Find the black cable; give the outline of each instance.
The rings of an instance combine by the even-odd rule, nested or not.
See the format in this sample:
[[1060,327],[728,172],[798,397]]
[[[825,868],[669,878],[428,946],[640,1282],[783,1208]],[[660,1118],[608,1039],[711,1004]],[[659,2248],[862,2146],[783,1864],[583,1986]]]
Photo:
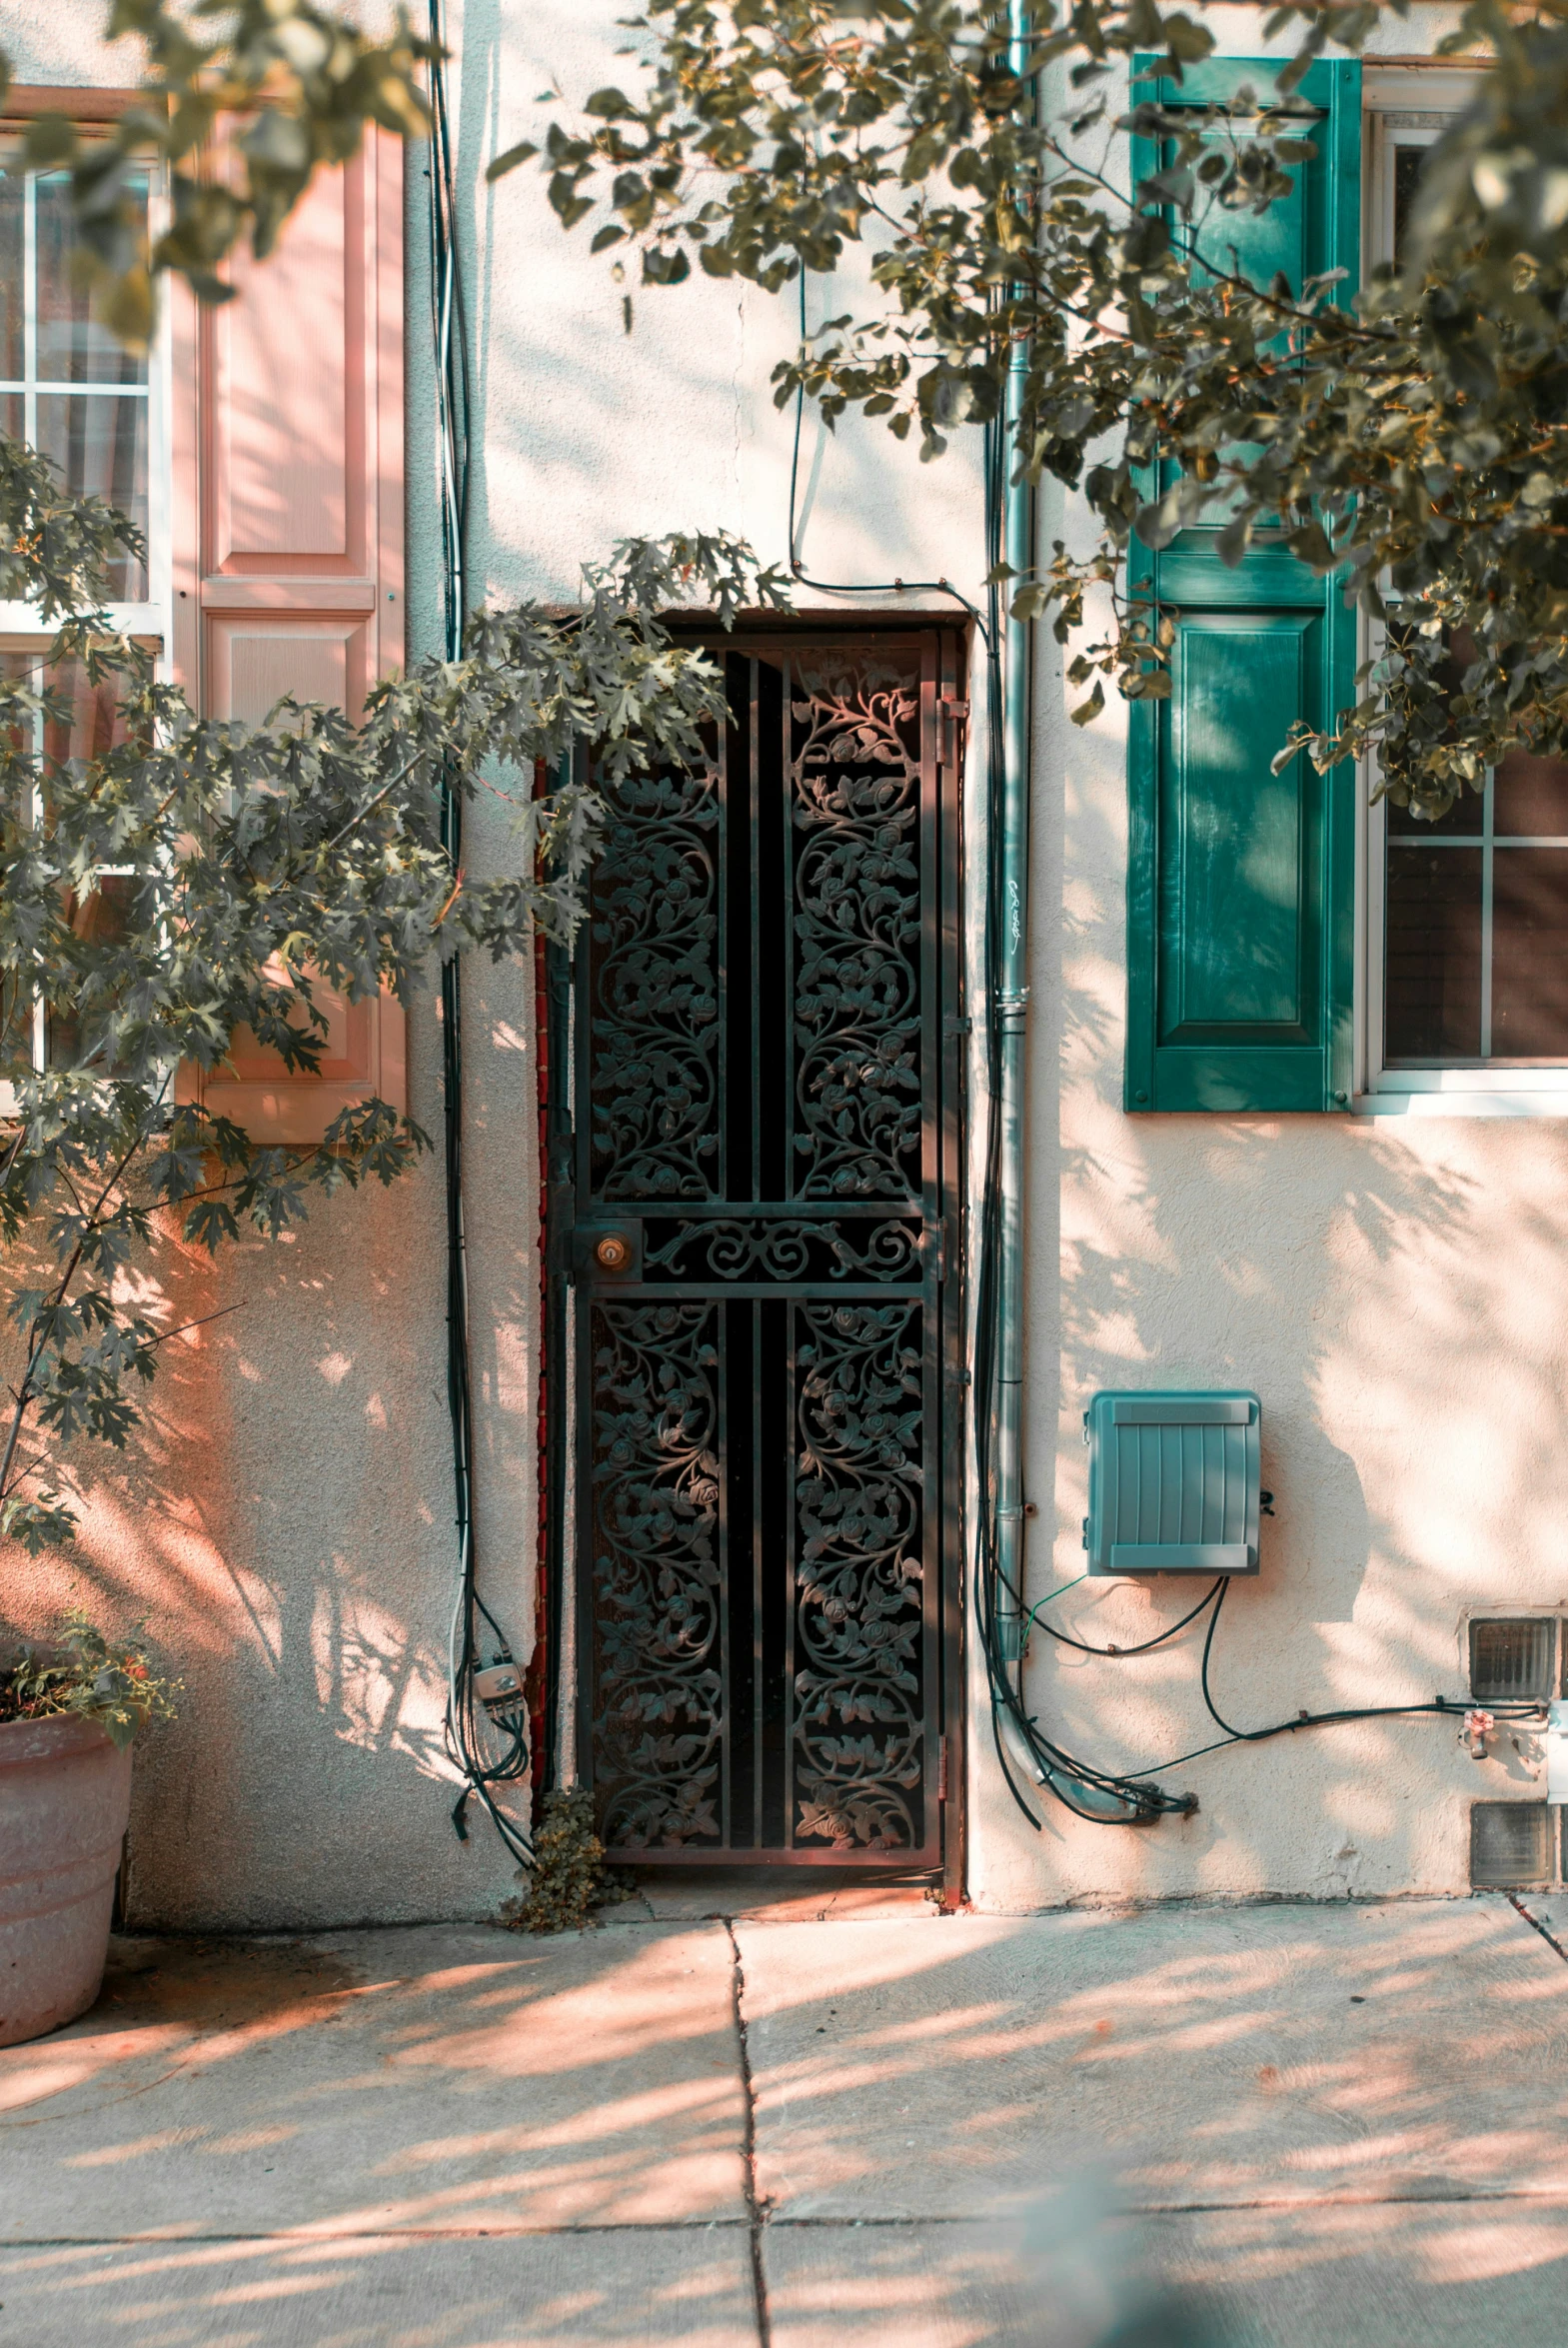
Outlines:
[[[825,592],[848,595],[924,592],[940,592],[952,598],[971,617],[983,638],[987,627],[977,608],[945,579],[908,581],[899,579],[878,583],[828,582],[811,577],[804,572],[796,552],[797,531],[796,520],[797,480],[805,392],[803,383],[797,387],[792,442],[788,507],[788,557],[791,576],[798,584]],[[799,273],[799,328],[802,351],[806,340],[806,270],[802,267]]]
[[[804,572],[797,553],[798,468],[804,401],[804,385],[797,387],[789,482],[788,552],[791,575],[799,584],[830,593],[853,595],[922,591],[947,594],[968,614],[984,647],[987,666],[989,853],[986,930],[988,1125],[977,1290],[974,1401],[976,1472],[980,1501],[977,1544],[976,1611],[990,1684],[993,1738],[1003,1778],[1022,1813],[1038,1831],[1041,1826],[1017,1782],[1001,1733],[1001,1716],[1009,1716],[1055,1797],[1085,1819],[1132,1824],[1165,1812],[1187,1812],[1192,1799],[1167,1796],[1157,1787],[1110,1775],[1065,1754],[1045,1737],[1023,1706],[1021,1688],[1011,1685],[995,1628],[996,1598],[1001,1577],[994,1541],[994,1503],[990,1495],[990,1438],[994,1415],[995,1262],[998,1230],[1000,1139],[995,1017],[998,980],[1000,803],[1005,772],[1001,699],[1001,618],[996,583],[988,582],[985,615],[945,579],[856,583],[820,581]],[[1001,516],[1007,464],[1006,440],[999,425],[986,426],[984,465],[987,573],[995,572],[1001,556]],[[1088,1809],[1063,1788],[1071,1783],[1121,1803],[1120,1816]],[[804,269],[798,278],[801,346],[806,339]]]
[[[1200,1677],[1204,1704],[1216,1724],[1227,1732],[1221,1742],[1201,1749],[1206,1752],[1221,1749],[1226,1744],[1245,1741],[1261,1741],[1305,1728],[1375,1718],[1418,1716],[1457,1716],[1472,1708],[1486,1708],[1496,1718],[1516,1719],[1537,1716],[1542,1706],[1525,1702],[1498,1710],[1493,1706],[1473,1707],[1469,1701],[1438,1698],[1422,1703],[1341,1708],[1321,1713],[1299,1712],[1294,1717],[1255,1730],[1238,1729],[1223,1718],[1212,1700],[1208,1678],[1211,1650],[1225,1592],[1222,1586],[1204,1640]],[[1199,1757],[1194,1753],[1181,1759]]]
[[[465,1783],[452,1812],[455,1830],[467,1839],[466,1803],[478,1797],[511,1855],[527,1863],[532,1854],[528,1839],[496,1803],[491,1788],[526,1777],[530,1765],[524,1697],[482,1720],[472,1690],[478,1658],[477,1623],[482,1618],[497,1644],[496,1662],[515,1663],[510,1644],[478,1589],[474,1531],[474,1437],[462,1173],[461,969],[454,951],[441,966],[442,1050],[447,1231],[447,1390],[452,1433],[459,1587],[449,1644],[445,1744]],[[467,607],[466,567],[471,469],[471,385],[466,308],[457,238],[453,148],[447,102],[441,0],[429,0],[431,133],[430,159],[432,296],[440,459],[445,655],[450,662],[462,657]],[[442,781],[440,836],[455,877],[462,870],[463,798],[448,774]],[[486,1751],[490,1726],[507,1740],[498,1758]]]
[[1152,1638],[1131,1647],[1096,1647],[1056,1629],[1031,1609],[1029,1620],[1057,1642],[1087,1654],[1115,1659],[1146,1653],[1163,1644],[1196,1619],[1218,1594],[1221,1603],[1226,1577],[1222,1575],[1217,1577],[1198,1604],[1187,1614]]
[[[1002,515],[1011,453],[1000,421],[985,426],[983,465],[987,585],[984,615],[945,579],[872,583],[828,582],[805,574],[797,552],[798,469],[805,394],[797,386],[789,476],[788,555],[791,575],[799,584],[829,593],[855,595],[924,591],[945,593],[969,615],[984,648],[987,671],[987,849],[990,867],[986,894],[985,971],[988,1117],[976,1288],[976,1342],[973,1381],[976,1478],[979,1494],[975,1588],[976,1614],[990,1688],[993,1740],[1004,1780],[1017,1806],[1038,1832],[1042,1825],[1019,1786],[1000,1727],[1005,1715],[1040,1771],[1040,1783],[1070,1810],[1093,1823],[1139,1824],[1163,1814],[1189,1814],[1196,1798],[1170,1795],[1151,1783],[1100,1770],[1055,1746],[1023,1706],[1020,1657],[1015,1685],[995,1625],[1003,1577],[996,1551],[991,1461],[996,1405],[996,1272],[1000,1215],[1000,1141],[997,1001],[999,987],[1001,806],[1005,781],[1001,662],[1002,618],[995,574],[1002,555]],[[1100,1794],[1118,1808],[1097,1811],[1076,1798],[1069,1788]],[[799,326],[802,348],[806,339],[805,272],[799,275]],[[1210,1601],[1207,1596],[1194,1611],[1149,1645],[1176,1634]],[[1008,1589],[1018,1613],[1023,1613],[1021,1592]]]
[[[1021,1591],[1004,1586],[995,1537],[994,1438],[998,1403],[996,1297],[1001,1211],[1001,1157],[998,1008],[1003,878],[1000,868],[1005,767],[1002,695],[1002,613],[996,573],[1002,558],[1002,520],[1012,452],[999,419],[985,427],[983,470],[984,479],[988,625],[981,626],[987,668],[987,842],[989,865],[984,939],[987,1120],[979,1225],[973,1406],[974,1446],[979,1503],[976,1533],[975,1612],[989,1685],[995,1743],[1008,1787],[1020,1811],[1038,1831],[1043,1826],[1004,1758],[1003,1720],[1009,1724],[1038,1772],[1039,1785],[1072,1813],[1097,1824],[1139,1825],[1166,1814],[1188,1814],[1196,1804],[1192,1796],[1174,1796],[1148,1780],[1100,1769],[1057,1746],[1024,1705],[1021,1656],[1007,1657],[997,1629],[1001,1598],[1009,1596],[1018,1617],[1025,1613]],[[1092,1807],[1091,1795],[1108,1806]]]

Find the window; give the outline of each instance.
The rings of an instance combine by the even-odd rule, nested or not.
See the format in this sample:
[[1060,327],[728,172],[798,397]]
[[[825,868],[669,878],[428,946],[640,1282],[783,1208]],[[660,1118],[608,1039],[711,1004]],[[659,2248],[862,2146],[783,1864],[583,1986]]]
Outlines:
[[[1473,1617],[1468,1625],[1469,1689],[1477,1704],[1538,1702],[1544,1706],[1568,1690],[1568,1636],[1558,1615]],[[1568,1879],[1568,1809],[1547,1800],[1480,1800],[1470,1804],[1470,1880],[1473,1888],[1538,1888]]]
[[[1568,762],[1519,752],[1490,773],[1483,793],[1465,792],[1443,819],[1432,824],[1382,802],[1370,808],[1366,830],[1364,1084],[1372,1099],[1400,1096],[1407,1107],[1453,1108],[1455,1095],[1470,1095],[1474,1107],[1568,1106]],[[1391,108],[1372,117],[1368,259],[1374,262],[1399,255],[1425,151],[1469,94],[1468,80],[1433,75],[1416,94],[1446,101],[1420,109]]]
[[1470,1807],[1470,1880],[1472,1888],[1517,1889],[1549,1887],[1562,1879],[1562,1836],[1556,1811],[1544,1802],[1476,1801]]
[[[0,185],[0,419],[10,436],[23,439],[57,463],[70,489],[98,494],[127,513],[146,536],[149,524],[150,374],[148,358],[128,353],[107,329],[93,320],[87,299],[74,277],[75,223],[70,178],[65,173],[27,173],[5,166]],[[117,601],[136,605],[148,601],[147,567],[125,559],[112,583]],[[127,184],[126,199],[146,218],[149,190],[145,177]]]
[[[149,542],[146,560],[124,559],[110,572],[111,613],[120,626],[146,641],[166,639],[168,558],[163,466],[154,462],[162,440],[161,368],[147,355],[129,354],[95,318],[74,270],[76,236],[69,178],[65,173],[25,172],[0,149],[0,427],[54,460],[68,489],[101,496],[128,514]],[[77,663],[48,671],[40,657],[51,635],[26,606],[0,605],[0,677],[52,691],[62,714],[34,720],[31,748],[44,769],[97,753],[113,743],[117,725],[113,684],[91,685]],[[0,1113],[11,1106],[7,1079],[29,1068],[72,1065],[82,1043],[73,1021],[57,1012],[50,1018],[14,986],[0,1008]],[[115,922],[127,881],[106,874],[70,915],[83,936]],[[145,219],[151,199],[146,175],[128,181],[126,197]]]
[[1405,811],[1389,807],[1384,816],[1384,1069],[1389,1072],[1439,1068],[1562,1069],[1568,1062],[1568,762],[1514,751],[1488,777],[1483,794],[1466,792],[1440,821],[1422,823]]
[[1474,1618],[1469,1624],[1469,1676],[1471,1695],[1478,1701],[1548,1701],[1565,1684],[1558,1660],[1559,1621],[1554,1615]]

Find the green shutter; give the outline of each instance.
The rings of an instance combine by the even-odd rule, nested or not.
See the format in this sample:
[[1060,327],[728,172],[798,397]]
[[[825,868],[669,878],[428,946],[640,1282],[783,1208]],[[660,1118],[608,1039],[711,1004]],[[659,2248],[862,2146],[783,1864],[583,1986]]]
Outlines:
[[[1157,557],[1138,546],[1129,562],[1129,587],[1152,591],[1177,610],[1171,699],[1131,704],[1129,736],[1128,1015],[1125,1102],[1128,1111],[1319,1112],[1347,1105],[1351,1080],[1356,781],[1348,766],[1321,778],[1299,757],[1277,778],[1270,764],[1295,716],[1323,726],[1353,699],[1357,623],[1336,582],[1319,581],[1279,546],[1255,546],[1234,570],[1217,558],[1214,527],[1184,531]],[[1254,282],[1343,267],[1342,301],[1355,289],[1360,255],[1360,63],[1319,61],[1308,70],[1300,92],[1319,109],[1316,159],[1297,170],[1295,194],[1256,220],[1241,215],[1224,230]],[[1162,104],[1205,103],[1272,82],[1266,62],[1217,58],[1157,88]],[[1152,146],[1137,143],[1133,168],[1140,179],[1158,166]]]

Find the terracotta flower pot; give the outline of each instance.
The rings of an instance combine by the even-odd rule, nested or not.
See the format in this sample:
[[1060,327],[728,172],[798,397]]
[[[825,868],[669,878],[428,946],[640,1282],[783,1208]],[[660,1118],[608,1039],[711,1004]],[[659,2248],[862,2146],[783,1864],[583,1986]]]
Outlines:
[[0,1724],[0,2048],[37,2037],[77,2017],[98,1995],[106,1957],[115,1879],[128,1817],[132,1753],[118,1749],[96,1723],[75,1716]]

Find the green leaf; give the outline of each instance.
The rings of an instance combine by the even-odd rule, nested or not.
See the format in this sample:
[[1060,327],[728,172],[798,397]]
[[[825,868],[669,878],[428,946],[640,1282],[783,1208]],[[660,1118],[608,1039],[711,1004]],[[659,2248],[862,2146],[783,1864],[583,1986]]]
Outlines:
[[1069,713],[1071,723],[1080,728],[1089,725],[1104,709],[1104,696],[1101,684],[1097,680],[1089,697]]

